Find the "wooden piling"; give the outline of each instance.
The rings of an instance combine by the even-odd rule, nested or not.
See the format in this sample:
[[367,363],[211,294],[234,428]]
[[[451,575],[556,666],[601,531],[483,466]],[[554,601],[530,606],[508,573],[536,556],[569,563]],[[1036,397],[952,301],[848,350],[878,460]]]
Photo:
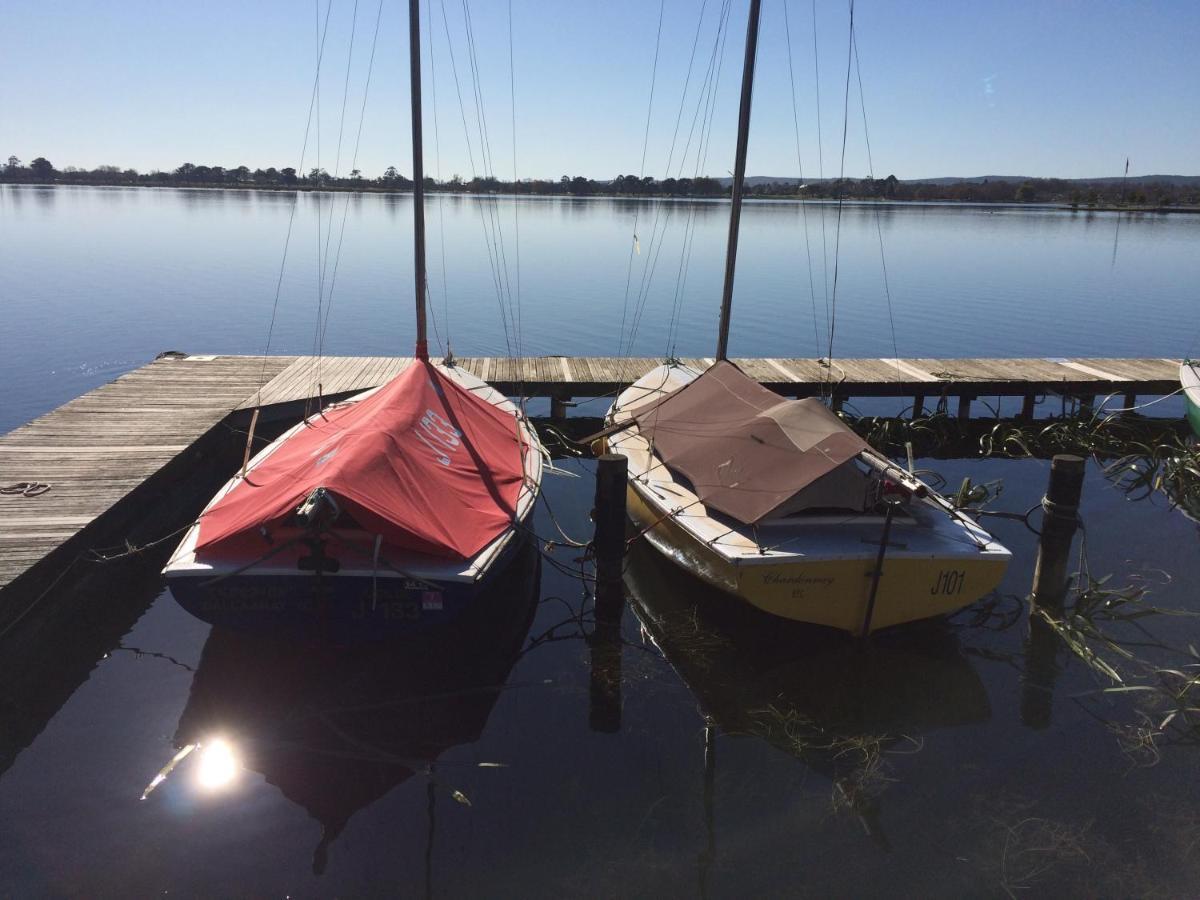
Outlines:
[[625,553],[626,503],[628,460],[622,454],[605,454],[598,456],[595,493],[593,550],[596,563],[596,600],[597,622],[619,622],[624,599],[622,579],[623,562]]
[[1031,420],[1034,418],[1036,399],[1036,394],[1026,394],[1023,398],[1021,416],[1025,420]]
[[595,494],[593,551],[596,564],[595,627],[589,639],[591,653],[589,723],[594,731],[613,733],[619,730],[621,721],[621,648],[620,623],[624,608],[623,566],[625,553],[626,503],[628,461],[623,454],[605,454],[598,457]]
[[916,394],[914,397],[911,415],[911,418],[915,420],[921,418],[923,415],[924,410],[925,394]]
[[1078,524],[1078,512],[1086,464],[1083,457],[1061,454],[1053,457],[1047,491],[1042,502],[1044,513],[1037,559],[1035,566],[1032,594],[1033,602],[1050,610],[1060,610],[1069,584],[1069,560],[1073,540]]
[[551,418],[555,420],[561,420],[567,418],[567,411],[571,405],[571,397],[559,394],[555,394],[551,396]]
[[958,419],[961,421],[967,421],[970,417],[971,405],[973,397],[966,393],[962,393],[959,398],[958,411]]

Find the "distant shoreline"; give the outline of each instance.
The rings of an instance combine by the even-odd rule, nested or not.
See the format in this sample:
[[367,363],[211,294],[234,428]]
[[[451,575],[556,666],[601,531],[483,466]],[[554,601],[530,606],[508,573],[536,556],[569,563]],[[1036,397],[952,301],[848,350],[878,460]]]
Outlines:
[[[885,207],[949,206],[968,208],[1047,210],[1084,213],[1117,212],[1148,214],[1200,214],[1200,206],[1114,205],[1108,204],[1091,206],[1064,202],[1030,201],[992,201],[945,199],[901,199],[848,197],[843,200],[825,197],[805,197],[798,194],[776,194],[768,196],[746,196],[746,203],[796,203]],[[55,182],[0,182],[0,186],[23,188],[106,188],[193,191],[197,190],[275,193],[319,193],[342,194],[411,195],[413,189],[365,185],[356,187],[335,185],[319,186],[305,184],[287,185],[208,183],[185,184],[159,183],[128,184],[117,181],[108,182],[59,180]],[[464,197],[529,198],[579,201],[597,199],[637,202],[650,201],[728,203],[729,197],[691,196],[649,193],[635,195],[599,190],[583,195],[543,191],[491,191],[487,192],[447,190],[439,186],[425,192],[431,194]]]

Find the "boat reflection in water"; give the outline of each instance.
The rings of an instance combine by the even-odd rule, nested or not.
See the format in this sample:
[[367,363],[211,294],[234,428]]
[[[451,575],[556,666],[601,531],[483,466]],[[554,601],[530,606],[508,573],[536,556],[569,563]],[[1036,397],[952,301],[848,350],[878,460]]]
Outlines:
[[857,815],[869,835],[886,849],[887,841],[880,824],[879,794],[886,781],[883,754],[918,750],[921,736],[931,731],[987,721],[992,713],[984,685],[960,649],[956,636],[944,622],[932,620],[877,634],[865,646],[831,629],[784,621],[739,604],[700,581],[686,576],[641,541],[631,551],[624,579],[632,607],[644,630],[695,696],[706,719],[705,802],[710,824],[715,757],[715,729],[727,735],[754,735],[791,754],[833,782],[834,804]]
[[353,815],[419,772],[428,772],[441,754],[452,747],[477,741],[518,657],[537,604],[540,570],[537,548],[528,541],[520,555],[470,612],[434,636],[344,647],[280,641],[214,627],[206,642],[174,740],[177,747],[199,746],[194,760],[188,763],[201,787],[220,788],[246,770],[257,772],[320,823],[323,833],[312,858],[315,875],[324,872],[329,848]]

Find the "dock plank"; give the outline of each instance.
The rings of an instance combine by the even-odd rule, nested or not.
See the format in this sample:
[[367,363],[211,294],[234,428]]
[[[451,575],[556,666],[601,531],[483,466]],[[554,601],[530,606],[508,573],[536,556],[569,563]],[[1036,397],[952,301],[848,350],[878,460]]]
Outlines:
[[32,498],[17,494],[0,494],[0,619],[4,614],[3,589],[37,566],[80,552],[73,539],[81,532],[121,506],[124,500],[243,405],[264,377],[269,382],[296,362],[294,357],[254,357],[220,356],[205,358],[162,358],[136,369],[0,437],[0,486],[29,480],[50,483],[50,491]]

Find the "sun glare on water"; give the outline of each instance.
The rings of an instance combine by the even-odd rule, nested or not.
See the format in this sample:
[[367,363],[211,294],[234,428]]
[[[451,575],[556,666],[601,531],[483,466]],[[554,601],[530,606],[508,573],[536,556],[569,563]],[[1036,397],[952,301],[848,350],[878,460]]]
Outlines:
[[224,739],[218,738],[204,743],[200,749],[196,779],[199,787],[207,791],[217,791],[230,786],[240,772],[241,766],[233,747]]

